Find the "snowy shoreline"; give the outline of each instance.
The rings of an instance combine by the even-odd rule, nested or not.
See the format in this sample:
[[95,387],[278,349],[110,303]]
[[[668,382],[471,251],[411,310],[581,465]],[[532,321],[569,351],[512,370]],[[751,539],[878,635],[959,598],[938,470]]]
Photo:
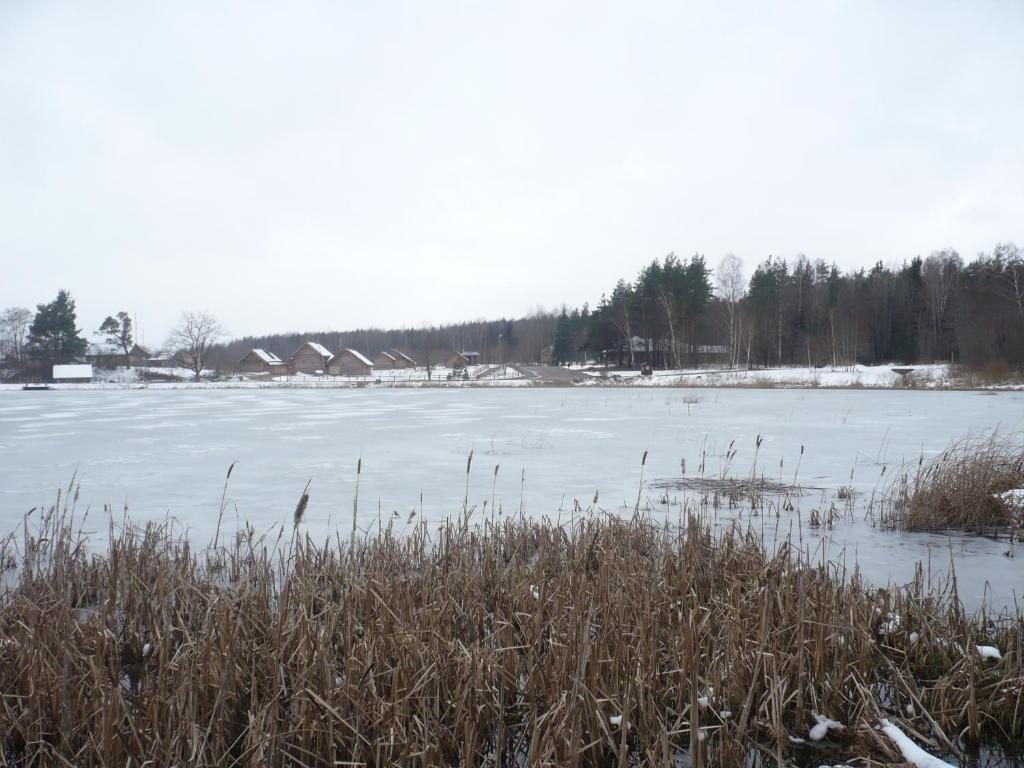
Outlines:
[[[637,370],[570,368],[540,369],[560,372],[561,376],[548,376],[525,367],[521,370],[510,367],[507,375],[463,379],[446,377],[443,371],[428,379],[423,371],[410,371],[395,377],[331,377],[291,376],[265,380],[240,378],[194,381],[183,378],[171,381],[146,381],[124,375],[126,371],[110,372],[100,382],[48,384],[51,390],[230,389],[348,389],[361,388],[384,389],[399,388],[430,389],[556,387],[679,388],[874,389],[912,389],[920,391],[1022,391],[1024,384],[1016,382],[984,382],[954,374],[950,366],[942,364],[903,367],[887,365],[871,366],[857,365],[820,368],[702,369],[659,370],[646,377]],[[23,390],[22,384],[0,384],[0,392]]]

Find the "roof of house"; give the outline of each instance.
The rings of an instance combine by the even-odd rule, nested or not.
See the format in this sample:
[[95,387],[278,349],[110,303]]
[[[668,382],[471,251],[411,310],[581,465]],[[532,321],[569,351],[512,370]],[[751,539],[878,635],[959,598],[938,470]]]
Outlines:
[[480,353],[476,351],[463,351],[459,354],[461,354],[466,357],[469,357],[474,356],[479,357]]
[[344,348],[338,352],[338,356],[345,353],[349,353],[365,365],[373,367],[374,363],[366,357],[356,350],[349,348]]
[[405,360],[411,364],[416,365],[415,361],[410,357],[399,350],[394,348],[389,350],[389,354],[396,359],[400,358]]
[[105,342],[92,342],[87,345],[85,355],[88,357],[101,356],[124,355],[123,349],[117,345]]
[[378,353],[378,357],[384,357],[392,361],[392,362],[396,361],[395,355],[387,351],[382,351]]
[[53,379],[78,379],[80,380],[91,379],[93,375],[93,368],[91,364],[66,364],[62,365],[53,365]]
[[299,346],[299,350],[296,350],[296,353],[304,347],[308,347],[310,348],[323,357],[329,359],[333,357],[333,355],[326,347],[316,342],[308,341]]
[[259,348],[254,348],[242,358],[243,360],[251,354],[255,355],[264,362],[270,365],[278,365],[283,364],[283,361],[274,354]]
[[[103,342],[90,342],[87,346],[85,354],[86,357],[106,356],[122,356],[125,354],[123,348],[117,343]],[[133,343],[128,354],[137,355],[146,355],[150,354],[149,350],[139,344]]]

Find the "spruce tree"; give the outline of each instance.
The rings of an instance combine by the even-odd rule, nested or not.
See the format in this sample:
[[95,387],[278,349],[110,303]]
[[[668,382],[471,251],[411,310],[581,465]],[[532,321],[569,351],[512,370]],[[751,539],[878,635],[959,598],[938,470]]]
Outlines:
[[53,302],[37,305],[37,312],[29,330],[29,346],[35,356],[41,360],[51,364],[66,363],[83,354],[86,348],[86,340],[80,336],[80,330],[76,326],[77,319],[74,299],[67,290],[61,290]]

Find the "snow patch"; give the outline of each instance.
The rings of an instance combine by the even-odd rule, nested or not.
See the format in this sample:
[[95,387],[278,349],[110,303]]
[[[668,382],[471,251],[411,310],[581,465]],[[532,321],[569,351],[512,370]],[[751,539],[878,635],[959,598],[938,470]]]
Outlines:
[[926,752],[908,737],[902,730],[884,718],[881,722],[881,730],[897,747],[905,760],[917,768],[947,768],[950,764]]

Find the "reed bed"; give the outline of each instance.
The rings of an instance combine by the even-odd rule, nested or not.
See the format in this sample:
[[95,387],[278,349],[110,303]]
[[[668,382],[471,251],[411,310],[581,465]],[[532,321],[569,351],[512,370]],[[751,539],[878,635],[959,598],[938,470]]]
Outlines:
[[1012,537],[1024,522],[1024,444],[1019,436],[971,435],[956,441],[929,462],[920,461],[913,472],[895,475],[882,506],[880,520],[885,527],[916,531],[960,530],[973,533],[992,534],[1008,532]]
[[[0,607],[0,730],[4,766],[385,766],[592,766],[898,765],[903,758],[878,725],[886,717],[931,753],[956,755],[983,743],[1013,744],[1024,738],[1024,678],[1021,615],[964,614],[952,580],[944,589],[929,589],[922,574],[903,588],[877,589],[789,542],[768,553],[754,534],[737,526],[718,533],[696,516],[667,527],[638,514],[629,520],[590,514],[565,523],[519,519],[475,523],[469,513],[442,525],[315,542],[304,533],[298,508],[293,525],[264,537],[247,528],[198,550],[176,535],[173,525],[109,523],[104,551],[96,551],[71,517],[55,511],[11,537],[1,549],[9,569]],[[1002,659],[982,655],[977,646],[997,647]]]

